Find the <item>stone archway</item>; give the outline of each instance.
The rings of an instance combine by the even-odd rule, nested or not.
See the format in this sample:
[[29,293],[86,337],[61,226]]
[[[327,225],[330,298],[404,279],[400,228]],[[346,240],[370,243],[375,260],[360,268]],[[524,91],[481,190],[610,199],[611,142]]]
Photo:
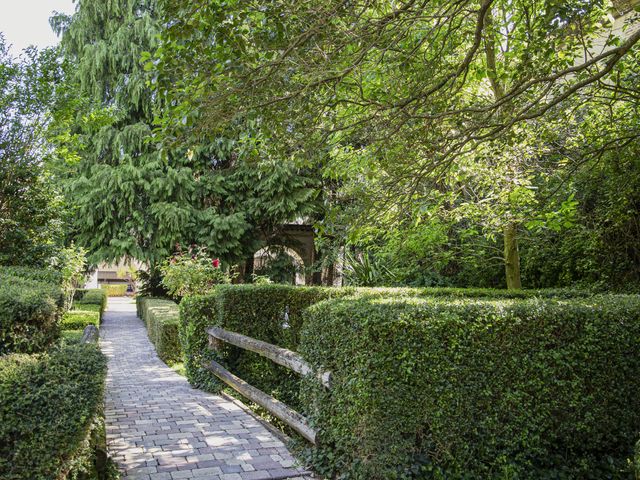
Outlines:
[[282,245],[268,245],[258,250],[254,255],[253,264],[254,272],[258,273],[280,254],[284,254],[290,258],[295,269],[294,278],[291,279],[295,285],[306,285],[305,270],[305,262],[299,253],[295,250],[289,247]]
[[[315,232],[312,225],[296,223],[282,225],[269,232],[263,232],[258,238],[260,245],[259,251],[265,247],[279,245],[295,253],[292,257],[303,262],[305,274],[304,285],[333,285],[341,279],[336,276],[336,269],[334,264],[322,271],[313,271],[320,257],[315,245]],[[243,265],[238,282],[249,281],[254,271],[254,256],[250,256]]]

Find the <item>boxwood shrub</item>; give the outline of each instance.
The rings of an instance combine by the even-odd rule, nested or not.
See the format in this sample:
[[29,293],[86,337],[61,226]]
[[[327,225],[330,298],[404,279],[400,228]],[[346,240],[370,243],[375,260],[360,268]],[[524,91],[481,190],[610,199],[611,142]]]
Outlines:
[[309,378],[304,381],[302,397],[312,424],[319,432],[319,444],[309,456],[318,473],[356,479],[432,478],[447,479],[574,479],[633,478],[633,448],[640,431],[640,296],[597,296],[583,299],[563,300],[542,299],[504,300],[433,298],[410,299],[356,298],[324,301],[309,308],[302,329],[299,350],[316,368],[332,371],[332,388],[328,391]]
[[0,355],[12,352],[30,353],[41,351],[51,345],[59,337],[59,321],[64,301],[64,297],[55,272],[17,267],[0,267]]
[[175,302],[166,299],[147,297],[138,297],[136,302],[138,314],[145,324],[149,338],[155,346],[158,356],[166,363],[170,364],[178,362],[182,360],[182,356],[178,334],[179,314],[178,306]]
[[106,360],[95,345],[77,344],[64,346],[45,354],[12,354],[0,357],[0,478],[8,480],[47,480],[67,478],[96,478],[95,447],[103,443],[102,407],[106,369]]

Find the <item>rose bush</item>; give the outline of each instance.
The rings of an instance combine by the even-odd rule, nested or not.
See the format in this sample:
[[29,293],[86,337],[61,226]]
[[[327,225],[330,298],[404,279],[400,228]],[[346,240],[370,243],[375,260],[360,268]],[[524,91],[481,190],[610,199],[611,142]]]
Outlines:
[[209,257],[206,248],[193,245],[185,251],[181,249],[180,245],[176,245],[177,253],[171,257],[160,267],[163,278],[162,283],[173,297],[179,298],[189,295],[210,293],[217,284],[230,283],[231,277],[228,271],[223,268],[219,259]]

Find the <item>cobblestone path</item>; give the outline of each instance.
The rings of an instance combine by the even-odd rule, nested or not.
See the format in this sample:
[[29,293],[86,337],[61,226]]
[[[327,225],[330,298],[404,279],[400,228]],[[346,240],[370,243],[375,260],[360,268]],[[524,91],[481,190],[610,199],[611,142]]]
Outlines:
[[128,299],[111,298],[100,331],[100,346],[109,359],[105,407],[108,450],[128,480],[170,480],[187,479],[210,480],[258,480],[294,478],[301,479],[304,472],[294,464],[294,460],[282,442],[252,416],[234,402],[193,388],[181,377],[159,360],[148,338],[144,324],[136,317],[134,301]]

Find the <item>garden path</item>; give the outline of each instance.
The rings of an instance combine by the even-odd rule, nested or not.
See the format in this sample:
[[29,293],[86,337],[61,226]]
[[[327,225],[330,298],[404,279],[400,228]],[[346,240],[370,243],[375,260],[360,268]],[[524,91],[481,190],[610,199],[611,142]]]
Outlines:
[[134,301],[123,298],[111,298],[100,331],[100,345],[108,360],[108,370],[105,406],[108,451],[127,480],[171,480],[186,479],[209,480],[246,480],[301,479],[305,472],[296,466],[293,458],[282,442],[236,402],[192,388],[185,379],[166,366],[157,356],[142,322],[136,315]]

